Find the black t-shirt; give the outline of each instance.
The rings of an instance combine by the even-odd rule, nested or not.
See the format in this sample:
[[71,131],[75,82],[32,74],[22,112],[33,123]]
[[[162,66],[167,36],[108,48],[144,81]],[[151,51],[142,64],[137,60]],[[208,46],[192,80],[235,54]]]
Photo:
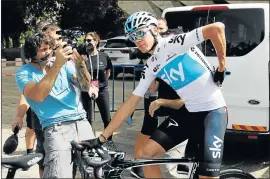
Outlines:
[[[155,79],[159,82],[158,93],[158,98],[169,99],[180,99],[180,98],[176,92],[177,91],[173,90],[171,86],[170,86],[165,82],[159,78],[157,78]],[[156,116],[165,116],[174,115],[177,110],[169,108],[164,107],[160,107],[155,113]]]
[[[112,69],[112,65],[111,61],[109,57],[106,53],[100,52],[99,53],[99,72],[98,74],[99,88],[104,87],[108,85],[108,80],[106,76],[106,70]],[[91,74],[91,66],[90,59],[89,59],[86,61],[86,65],[91,76],[94,80],[97,80],[97,55],[93,55],[95,56],[91,56],[92,67],[93,69],[93,74]]]
[[176,92],[177,91],[173,90],[171,86],[170,86],[165,82],[159,78],[157,78],[155,79],[159,82],[158,93],[158,98],[169,99],[178,99],[180,98]]

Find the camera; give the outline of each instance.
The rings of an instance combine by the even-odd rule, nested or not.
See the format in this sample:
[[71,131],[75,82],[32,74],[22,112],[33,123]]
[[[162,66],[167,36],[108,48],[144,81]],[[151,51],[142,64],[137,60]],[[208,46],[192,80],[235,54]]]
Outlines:
[[67,29],[57,31],[56,33],[59,35],[61,35],[62,40],[66,42],[67,42],[67,44],[71,45],[72,49],[75,48],[78,52],[81,55],[85,55],[89,54],[93,52],[94,48],[92,44],[88,42],[85,42],[81,44],[78,44],[78,38],[84,35],[85,33],[81,30],[82,29],[78,27],[75,27]]

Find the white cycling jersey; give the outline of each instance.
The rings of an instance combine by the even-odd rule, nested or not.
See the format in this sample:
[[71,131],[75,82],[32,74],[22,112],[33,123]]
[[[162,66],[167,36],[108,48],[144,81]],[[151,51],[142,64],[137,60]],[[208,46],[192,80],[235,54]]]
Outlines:
[[205,57],[196,45],[204,41],[201,27],[190,32],[176,35],[172,37],[162,38],[158,41],[158,44],[152,56],[148,60],[143,70],[141,79],[133,94],[138,96],[143,97],[151,83],[156,77],[160,78],[170,85],[185,102],[185,105],[188,111],[192,112],[207,111],[216,109],[227,105],[226,104],[221,91],[219,87],[213,82],[213,78],[210,66]]

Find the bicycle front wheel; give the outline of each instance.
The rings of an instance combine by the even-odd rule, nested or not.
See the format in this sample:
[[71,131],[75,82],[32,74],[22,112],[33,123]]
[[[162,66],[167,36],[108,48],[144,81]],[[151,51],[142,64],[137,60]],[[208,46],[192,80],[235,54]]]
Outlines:
[[229,170],[225,170],[221,171],[220,175],[220,179],[256,179],[255,177],[248,173],[244,171],[237,169],[227,169]]

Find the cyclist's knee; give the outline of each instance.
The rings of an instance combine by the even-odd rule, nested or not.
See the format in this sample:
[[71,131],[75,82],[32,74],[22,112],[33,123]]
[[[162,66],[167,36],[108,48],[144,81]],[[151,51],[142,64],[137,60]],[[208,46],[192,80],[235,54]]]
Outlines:
[[146,159],[158,158],[159,156],[156,152],[152,151],[147,151],[143,149],[141,149],[137,152],[136,156],[139,158]]
[[154,158],[158,158],[164,155],[165,153],[165,151],[159,144],[155,143],[151,143],[151,141],[149,145],[149,143],[144,147],[139,150],[137,154],[138,157],[141,158],[149,159]]

